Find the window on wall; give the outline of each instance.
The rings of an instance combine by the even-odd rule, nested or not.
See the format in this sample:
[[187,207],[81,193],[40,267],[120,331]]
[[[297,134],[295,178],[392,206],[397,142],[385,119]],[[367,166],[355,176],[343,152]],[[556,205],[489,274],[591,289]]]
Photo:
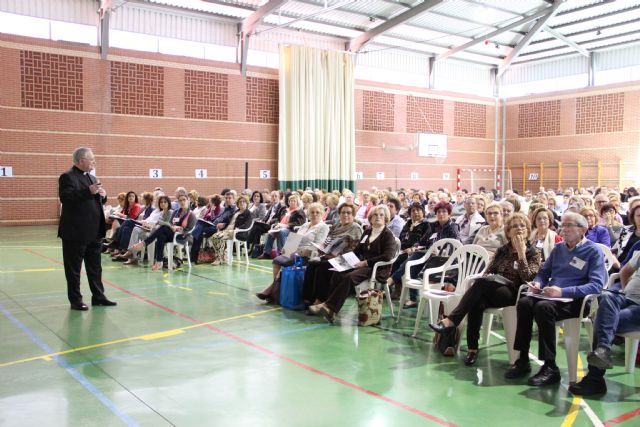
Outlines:
[[605,70],[599,71],[595,74],[594,81],[594,85],[602,85],[625,82],[634,81],[640,80],[640,66],[635,66],[633,67],[628,67],[617,69]]
[[587,73],[562,77],[552,79],[540,80],[526,82],[501,86],[499,95],[504,98],[517,97],[532,94],[546,93],[574,89],[583,88],[587,86]]

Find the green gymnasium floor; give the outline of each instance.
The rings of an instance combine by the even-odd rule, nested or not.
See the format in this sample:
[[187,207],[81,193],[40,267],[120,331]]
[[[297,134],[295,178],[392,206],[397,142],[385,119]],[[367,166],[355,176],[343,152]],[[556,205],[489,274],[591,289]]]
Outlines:
[[[530,388],[525,381],[507,382],[501,377],[507,365],[500,320],[496,322],[489,348],[482,348],[478,366],[469,369],[462,364],[463,350],[457,358],[444,358],[434,351],[426,324],[416,340],[410,337],[415,309],[397,326],[387,317],[380,327],[354,327],[355,301],[349,299],[336,326],[329,326],[324,320],[261,303],[252,295],[271,281],[268,261],[255,261],[248,267],[238,264],[231,267],[195,266],[191,272],[153,272],[147,267],[127,267],[103,258],[104,280],[108,296],[120,304],[113,308],[97,307],[85,312],[69,311],[59,243],[53,226],[0,228],[0,425],[5,426],[251,426],[399,426],[444,425],[481,426],[640,425],[640,368],[633,374],[623,373],[623,347],[615,347],[616,368],[607,375],[609,393],[598,399],[578,399],[568,393],[564,351],[560,347],[558,359],[564,377],[561,386]],[[88,287],[83,280],[84,301],[90,301]],[[588,344],[582,336],[582,364]]]

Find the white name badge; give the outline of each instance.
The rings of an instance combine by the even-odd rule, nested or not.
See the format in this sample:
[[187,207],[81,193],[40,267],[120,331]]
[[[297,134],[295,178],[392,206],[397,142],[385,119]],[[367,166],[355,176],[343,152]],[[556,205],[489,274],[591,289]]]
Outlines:
[[364,244],[369,236],[367,235],[365,235],[360,242],[362,244]]
[[514,261],[513,264],[513,269],[517,270],[518,269],[518,265],[519,265],[518,261]]
[[490,235],[489,235],[488,239],[493,241],[497,240],[497,236],[496,234],[492,234]]
[[434,233],[430,236],[429,240],[433,240],[437,238],[437,233]]
[[580,259],[576,257],[572,257],[574,258],[570,261],[570,265],[580,270],[582,270],[584,267],[586,263],[585,261]]
[[536,244],[536,248],[538,249],[542,249],[544,246],[543,241],[539,240],[538,240]]

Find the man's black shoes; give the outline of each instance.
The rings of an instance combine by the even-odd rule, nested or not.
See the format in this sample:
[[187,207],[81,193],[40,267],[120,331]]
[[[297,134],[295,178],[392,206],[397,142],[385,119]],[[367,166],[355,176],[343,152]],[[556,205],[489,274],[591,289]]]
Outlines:
[[556,384],[560,382],[561,378],[559,370],[557,367],[543,366],[538,373],[528,379],[528,385],[533,386],[542,386]]
[[613,362],[611,356],[611,350],[604,347],[598,347],[593,351],[588,353],[587,358],[588,364],[604,370],[609,369],[613,367]]
[[605,380],[601,377],[595,377],[587,375],[583,377],[581,381],[575,384],[570,385],[568,389],[572,394],[582,396],[602,394],[606,393],[607,389]]
[[97,300],[92,298],[92,306],[116,306],[117,304],[116,302],[108,300],[109,299],[103,299]]
[[86,311],[90,308],[87,305],[82,302],[79,303],[71,304],[70,307],[72,310],[82,311]]

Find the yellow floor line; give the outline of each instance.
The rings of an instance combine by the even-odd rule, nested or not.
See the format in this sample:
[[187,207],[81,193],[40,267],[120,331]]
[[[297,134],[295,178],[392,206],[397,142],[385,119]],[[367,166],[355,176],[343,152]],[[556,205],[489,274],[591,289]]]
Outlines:
[[21,359],[9,362],[0,363],[0,367],[6,367],[37,360],[51,361],[54,357],[96,348],[104,347],[131,341],[142,340],[146,341],[165,338],[183,333],[188,330],[202,327],[208,325],[244,318],[252,318],[267,313],[281,310],[281,307],[239,315],[197,324],[180,328],[173,329],[132,337],[96,344],[85,346],[39,356]]
[[[560,427],[571,427],[574,423],[577,417],[579,411],[581,407],[582,398],[578,396],[573,396],[572,403]],[[578,355],[577,366],[577,377],[580,378],[584,375],[583,366],[581,358]]]

